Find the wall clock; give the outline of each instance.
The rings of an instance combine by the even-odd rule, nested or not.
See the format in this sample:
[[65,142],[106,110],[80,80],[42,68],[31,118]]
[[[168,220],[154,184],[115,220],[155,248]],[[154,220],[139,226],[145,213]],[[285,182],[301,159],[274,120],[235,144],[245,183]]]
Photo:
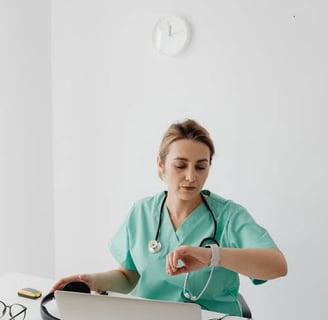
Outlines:
[[153,32],[153,42],[154,46],[157,50],[163,54],[173,56],[178,54],[182,52],[188,45],[190,41],[191,37],[191,29],[189,24],[187,20],[180,16],[168,16],[160,19],[155,25]]

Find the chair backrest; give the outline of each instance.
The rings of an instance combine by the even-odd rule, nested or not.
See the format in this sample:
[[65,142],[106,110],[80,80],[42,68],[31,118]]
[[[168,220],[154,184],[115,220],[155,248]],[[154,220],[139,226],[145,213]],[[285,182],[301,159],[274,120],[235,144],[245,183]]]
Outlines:
[[239,293],[238,296],[239,303],[241,304],[242,310],[242,315],[243,317],[248,319],[252,319],[252,316],[251,311],[247,303],[242,294]]

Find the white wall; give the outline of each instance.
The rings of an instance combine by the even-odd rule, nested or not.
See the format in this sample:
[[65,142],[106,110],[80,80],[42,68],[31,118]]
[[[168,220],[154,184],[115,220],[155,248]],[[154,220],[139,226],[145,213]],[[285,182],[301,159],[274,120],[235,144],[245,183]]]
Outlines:
[[1,255],[0,274],[11,271],[22,272],[46,276],[54,276],[54,249],[53,204],[52,151],[51,97],[50,68],[50,1],[38,0],[22,1],[14,0],[0,0],[0,251]]

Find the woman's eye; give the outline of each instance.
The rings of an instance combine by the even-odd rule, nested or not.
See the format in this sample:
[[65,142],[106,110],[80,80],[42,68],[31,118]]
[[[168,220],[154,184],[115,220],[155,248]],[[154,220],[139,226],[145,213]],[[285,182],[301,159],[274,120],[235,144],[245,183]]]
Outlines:
[[[206,170],[207,167],[199,166],[201,167],[196,166],[198,167],[195,167],[195,170],[199,171],[202,170]],[[185,169],[188,167],[185,165],[176,165],[175,167],[178,169]]]

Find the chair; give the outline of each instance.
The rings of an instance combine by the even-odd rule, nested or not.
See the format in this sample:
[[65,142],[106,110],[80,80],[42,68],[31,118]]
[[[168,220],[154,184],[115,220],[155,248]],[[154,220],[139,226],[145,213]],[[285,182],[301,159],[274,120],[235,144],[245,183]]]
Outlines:
[[245,299],[242,295],[242,294],[239,293],[238,295],[238,299],[240,304],[242,308],[242,315],[243,317],[248,319],[252,319],[252,316],[251,311]]

